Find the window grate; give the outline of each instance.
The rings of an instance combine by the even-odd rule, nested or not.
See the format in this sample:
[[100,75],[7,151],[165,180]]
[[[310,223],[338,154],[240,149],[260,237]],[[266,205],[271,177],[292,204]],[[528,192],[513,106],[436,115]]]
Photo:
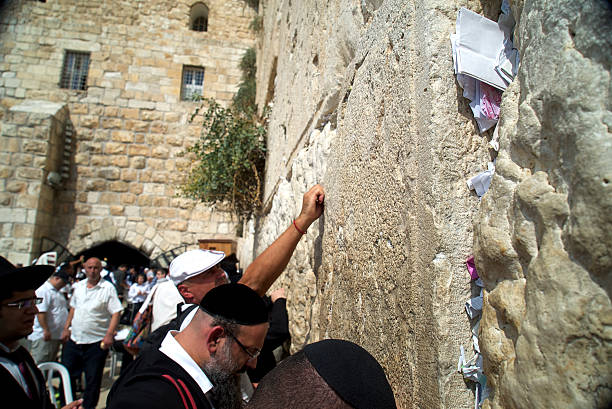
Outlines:
[[204,16],[200,16],[194,20],[192,27],[192,30],[202,32],[206,32],[207,30],[207,18]]
[[183,70],[181,98],[183,100],[193,100],[203,95],[204,72],[204,68],[201,67],[185,66],[184,65]]
[[66,51],[60,82],[60,87],[62,88],[78,90],[85,90],[87,81],[90,53],[84,52]]

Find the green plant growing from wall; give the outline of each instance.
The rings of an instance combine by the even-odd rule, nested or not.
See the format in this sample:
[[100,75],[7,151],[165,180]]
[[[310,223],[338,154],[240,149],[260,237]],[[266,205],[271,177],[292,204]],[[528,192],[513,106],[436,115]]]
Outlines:
[[240,66],[243,72],[242,81],[230,108],[224,108],[213,99],[205,99],[200,107],[196,109],[191,118],[192,122],[204,109],[202,133],[199,140],[186,151],[194,156],[195,162],[185,182],[180,188],[182,195],[206,203],[216,205],[229,205],[230,210],[241,219],[250,217],[261,205],[262,184],[266,150],[265,142],[266,136],[265,126],[257,116],[257,108],[255,104],[255,53],[253,49],[248,49],[242,59]]

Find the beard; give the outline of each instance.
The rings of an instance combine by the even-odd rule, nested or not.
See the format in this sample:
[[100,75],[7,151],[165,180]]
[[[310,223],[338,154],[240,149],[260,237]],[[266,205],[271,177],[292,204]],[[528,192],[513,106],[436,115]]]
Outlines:
[[235,361],[231,356],[230,346],[227,342],[222,349],[215,357],[211,357],[211,361],[204,367],[204,371],[214,386],[209,393],[212,404],[217,409],[239,409],[243,408],[243,404],[240,386],[239,375],[234,374],[237,366]]

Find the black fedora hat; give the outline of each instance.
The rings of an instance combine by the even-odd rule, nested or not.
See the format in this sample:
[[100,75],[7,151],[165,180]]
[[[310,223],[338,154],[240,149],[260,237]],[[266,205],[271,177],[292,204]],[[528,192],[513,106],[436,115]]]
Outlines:
[[22,291],[28,289],[36,289],[48,279],[54,271],[54,267],[47,265],[34,265],[20,268],[16,267],[3,257],[0,255],[0,285],[4,288],[18,291]]

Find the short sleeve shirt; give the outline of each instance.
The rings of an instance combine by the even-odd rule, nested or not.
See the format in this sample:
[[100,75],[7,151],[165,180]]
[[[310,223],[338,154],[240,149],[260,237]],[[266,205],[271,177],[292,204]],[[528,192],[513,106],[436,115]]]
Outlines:
[[[59,291],[47,280],[43,285],[36,290],[36,296],[43,299],[42,303],[37,306],[40,313],[45,313],[47,325],[51,334],[51,338],[55,340],[59,340],[68,315],[68,304],[64,295]],[[43,338],[43,330],[39,322],[36,316],[32,333],[27,339],[34,341]]]
[[101,341],[104,337],[109,326],[113,314],[122,311],[122,306],[119,300],[114,286],[106,280],[100,279],[98,283],[92,288],[87,288],[87,280],[82,280],[74,285],[74,292],[70,302],[70,307],[75,310],[72,322],[71,339],[78,344],[89,344]]

